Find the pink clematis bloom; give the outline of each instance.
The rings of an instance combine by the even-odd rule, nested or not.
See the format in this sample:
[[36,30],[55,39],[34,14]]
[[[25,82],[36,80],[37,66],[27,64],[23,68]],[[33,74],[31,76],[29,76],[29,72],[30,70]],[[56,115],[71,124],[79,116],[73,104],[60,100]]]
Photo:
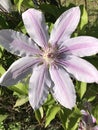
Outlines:
[[98,125],[94,125],[96,124],[96,118],[88,112],[84,110],[81,110],[82,118],[80,121],[78,130],[98,130]]
[[98,72],[96,68],[91,64],[85,60],[79,57],[88,56],[98,53],[98,39],[97,39],[93,37],[85,36],[81,36],[74,38],[70,38],[72,33],[74,32],[79,22],[80,18],[80,11],[79,7],[74,7],[70,9],[66,11],[59,17],[55,23],[49,38],[48,29],[48,28],[45,23],[45,19],[43,14],[42,12],[35,9],[29,9],[22,14],[22,18],[27,31],[30,36],[30,38],[22,33],[11,30],[1,30],[0,33],[0,44],[8,51],[12,53],[21,57],[23,57],[14,62],[6,72],[0,79],[0,84],[3,86],[10,86],[15,84],[19,81],[20,81],[24,78],[29,74],[31,74],[31,76],[29,82],[29,99],[31,106],[35,109],[39,108],[43,103],[47,97],[48,93],[51,92],[56,100],[62,105],[67,108],[72,109],[74,106],[76,102],[76,96],[74,86],[70,76],[75,77],[77,80],[90,83],[94,82],[98,82]]

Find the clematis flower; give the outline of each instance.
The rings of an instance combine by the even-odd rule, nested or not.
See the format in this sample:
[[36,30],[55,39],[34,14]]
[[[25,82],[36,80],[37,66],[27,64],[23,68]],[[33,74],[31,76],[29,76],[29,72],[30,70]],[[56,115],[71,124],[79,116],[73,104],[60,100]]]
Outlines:
[[79,124],[79,126],[78,130],[98,130],[98,125],[95,126],[96,122],[96,118],[88,112],[84,110],[81,110],[82,116],[82,118]]
[[71,34],[75,31],[80,19],[80,11],[79,7],[74,7],[64,12],[60,17],[59,17],[55,23],[50,35],[49,39],[48,28],[45,23],[45,19],[43,14],[41,11],[34,9],[29,9],[22,14],[22,18],[27,31],[30,36],[30,38],[22,33],[11,30],[0,30],[0,44],[8,51],[16,55],[22,57],[14,62],[10,67],[4,74],[0,79],[0,84],[3,86],[10,86],[15,84],[20,81],[28,75],[31,74],[29,82],[29,99],[31,106],[35,109],[39,108],[44,102],[47,97],[48,93],[51,92],[56,100],[62,105],[67,108],[72,109],[76,102],[76,96],[74,86],[70,76],[75,77],[77,80],[90,83],[94,82],[98,82],[98,73],[96,68],[91,64],[85,60],[79,57],[89,56],[98,53],[98,39],[93,37],[85,36],[80,36],[75,38],[71,38]]
[[0,11],[8,12],[12,11],[11,10],[12,5],[10,0],[0,0]]

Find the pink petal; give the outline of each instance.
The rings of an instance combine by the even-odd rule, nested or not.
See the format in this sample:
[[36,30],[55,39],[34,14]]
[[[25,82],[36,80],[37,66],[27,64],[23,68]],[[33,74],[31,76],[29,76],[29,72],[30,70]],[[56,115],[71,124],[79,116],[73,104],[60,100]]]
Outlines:
[[68,51],[73,54],[77,56],[81,56],[80,57],[93,55],[97,53],[98,53],[98,39],[93,37],[85,36],[81,36],[76,38],[72,38],[69,40],[67,40],[64,42],[65,48],[61,50],[63,51]]
[[82,59],[75,56],[70,56],[68,57],[64,60],[60,61],[60,65],[61,63],[67,71],[74,76],[77,80],[90,83],[94,82],[98,82],[98,72],[96,68],[91,64],[85,60]]
[[21,58],[13,63],[8,70],[4,73],[0,79],[0,85],[5,86],[10,86],[15,84],[19,81],[26,77],[28,74],[32,73],[33,66],[38,63],[39,63],[39,60],[31,58],[32,57],[23,57],[25,58]]
[[33,108],[34,109],[38,109],[43,103],[47,97],[50,84],[51,84],[50,81],[47,69],[44,65],[40,65],[39,67],[35,68],[34,69],[33,73],[30,79],[29,90],[29,99],[30,103]]
[[8,12],[12,11],[11,10],[12,5],[10,0],[0,0],[0,11],[2,11],[2,10],[6,12],[7,11]]
[[41,53],[40,52],[40,50],[36,47],[34,43],[30,38],[23,34],[22,33],[11,30],[5,29],[6,30],[1,30],[0,33],[0,44],[8,51],[19,56],[33,55]]
[[57,20],[54,25],[54,27],[51,33],[51,34],[50,38],[49,43],[54,44],[58,43],[59,44],[60,44],[70,37],[70,36],[75,30],[79,22],[80,18],[80,11],[79,7],[74,7],[64,12]]
[[40,46],[42,47],[46,47],[48,42],[49,37],[47,29],[45,22],[45,19],[42,13],[42,12],[39,11],[34,9],[29,9],[23,13],[22,16],[24,24],[27,30],[27,31],[32,39]]
[[71,109],[73,109],[71,108],[75,106],[76,98],[74,87],[74,86],[69,76],[63,68],[57,68],[53,66],[50,68],[50,74],[53,81],[55,85],[54,84],[53,90],[53,94],[56,99],[60,102],[60,104],[67,108]]
[[96,119],[92,114],[90,115],[87,111],[83,110],[81,110],[81,112],[83,116],[83,120],[87,123],[92,123],[92,124],[96,123]]

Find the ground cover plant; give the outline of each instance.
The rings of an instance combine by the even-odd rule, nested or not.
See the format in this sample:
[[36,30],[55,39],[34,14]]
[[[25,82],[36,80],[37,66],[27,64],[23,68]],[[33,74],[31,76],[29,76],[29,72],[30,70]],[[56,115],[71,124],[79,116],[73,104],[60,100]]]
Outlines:
[[0,3],[0,130],[64,130],[98,130],[98,62],[98,9],[98,4],[97,0],[85,0],[81,1],[77,0],[53,0],[27,0],[1,0]]

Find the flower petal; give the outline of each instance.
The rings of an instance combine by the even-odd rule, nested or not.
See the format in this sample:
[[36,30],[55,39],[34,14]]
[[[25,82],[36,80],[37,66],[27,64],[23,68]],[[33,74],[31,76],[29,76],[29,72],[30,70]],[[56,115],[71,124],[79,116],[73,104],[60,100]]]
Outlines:
[[64,42],[65,48],[60,51],[68,51],[73,54],[77,56],[81,56],[80,57],[93,55],[97,53],[98,53],[98,39],[93,37],[87,36],[81,36],[76,38],[72,38],[69,40],[67,40]]
[[54,25],[54,27],[51,33],[51,34],[50,38],[49,43],[54,44],[58,43],[59,44],[60,44],[66,40],[64,39],[68,39],[70,36],[75,30],[79,22],[80,16],[80,11],[79,7],[74,7],[70,9],[69,10],[64,12],[57,20]]
[[49,37],[47,29],[45,22],[45,19],[42,13],[42,12],[39,11],[34,9],[29,9],[23,13],[22,16],[24,24],[27,30],[27,31],[32,39],[40,46],[42,47],[46,47],[48,42]]
[[98,82],[98,72],[96,68],[91,64],[85,60],[82,59],[75,56],[70,56],[64,60],[60,61],[60,64],[62,64],[68,72],[74,76],[77,80],[90,83],[94,82]]
[[50,74],[51,78],[53,81],[55,85],[53,88],[53,94],[56,99],[60,102],[60,104],[67,108],[72,109],[72,107],[74,107],[76,101],[76,97],[75,93],[74,86],[69,76],[63,68],[57,68],[53,66],[50,68]]
[[33,73],[30,79],[29,90],[29,99],[30,103],[33,108],[33,109],[37,109],[42,105],[46,98],[47,97],[50,84],[49,74],[46,67],[43,65],[38,66],[40,67],[34,68]]
[[1,30],[0,33],[0,44],[8,51],[19,56],[23,56],[30,55],[38,54],[40,53],[40,49],[39,51],[38,49],[34,44],[32,40],[30,38],[23,34],[22,33],[11,30],[5,29],[6,30]]
[[82,116],[82,120],[87,124],[92,124],[96,123],[96,118],[91,114],[90,114],[86,111],[85,110],[81,110]]
[[2,11],[2,10],[6,12],[7,11],[8,12],[12,11],[11,10],[12,5],[10,0],[0,0],[0,11]]
[[27,75],[32,73],[33,66],[40,61],[38,59],[34,59],[30,57],[24,57],[22,58],[21,58],[13,63],[8,70],[4,73],[0,79],[0,85],[5,86],[10,86],[15,84],[19,81],[26,77]]

